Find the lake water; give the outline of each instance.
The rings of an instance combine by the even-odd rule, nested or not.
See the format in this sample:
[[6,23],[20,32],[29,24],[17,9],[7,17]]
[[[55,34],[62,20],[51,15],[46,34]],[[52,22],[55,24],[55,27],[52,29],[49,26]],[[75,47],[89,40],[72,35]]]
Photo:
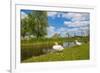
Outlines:
[[64,42],[63,45],[64,48],[67,48],[72,47],[76,45],[75,42]]

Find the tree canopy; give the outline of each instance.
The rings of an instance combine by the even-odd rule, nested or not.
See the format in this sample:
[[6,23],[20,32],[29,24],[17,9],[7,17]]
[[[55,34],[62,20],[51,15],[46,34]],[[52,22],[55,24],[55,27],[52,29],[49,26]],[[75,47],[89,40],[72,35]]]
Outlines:
[[29,13],[27,17],[23,19],[21,19],[21,36],[25,37],[23,36],[27,35],[27,32],[29,35],[33,35],[37,38],[44,37],[46,34],[47,36],[47,25],[48,27],[47,13],[44,11],[31,11],[33,12]]

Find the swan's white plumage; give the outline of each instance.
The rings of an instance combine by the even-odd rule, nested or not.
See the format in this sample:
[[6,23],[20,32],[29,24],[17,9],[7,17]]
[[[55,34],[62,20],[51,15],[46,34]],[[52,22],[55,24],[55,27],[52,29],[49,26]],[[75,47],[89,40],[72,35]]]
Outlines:
[[57,44],[59,43],[55,43],[55,45],[53,47],[54,50],[58,51],[62,51],[64,49],[63,46],[59,45]]
[[82,45],[82,43],[77,41],[76,39],[75,41],[76,45]]

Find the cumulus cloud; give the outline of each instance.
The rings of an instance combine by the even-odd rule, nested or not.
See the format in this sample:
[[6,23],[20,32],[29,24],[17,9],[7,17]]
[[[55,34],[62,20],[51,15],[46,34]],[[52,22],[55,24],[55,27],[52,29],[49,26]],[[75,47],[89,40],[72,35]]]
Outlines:
[[68,13],[64,13],[63,12],[62,17],[65,18],[71,19],[71,21],[78,21],[76,20],[80,21],[89,20],[89,13],[84,13],[72,12],[66,12]]
[[[87,27],[73,28],[72,29],[64,27],[56,28],[53,26],[49,26],[48,29],[48,37],[51,37],[56,33],[60,34],[61,37],[64,37],[68,36],[67,33],[71,36],[77,35],[86,35],[90,32],[88,32],[89,28]],[[82,33],[83,33],[84,34],[82,34]]]
[[78,33],[79,31],[80,33],[79,28],[77,28],[69,29],[64,27],[56,28],[53,26],[49,26],[48,29],[48,37],[51,37],[56,33],[60,34],[61,37],[65,37],[68,36],[67,33],[71,35],[69,36],[73,36],[76,31]]
[[50,16],[54,16],[58,13],[56,12],[48,12],[47,15]]
[[64,25],[66,25],[67,26],[72,24],[72,22],[70,21],[64,21]]
[[50,26],[46,29],[50,32],[52,32],[56,29],[55,28],[54,26]]
[[60,18],[62,14],[62,12],[48,12],[47,14],[50,18],[51,16],[53,20],[55,17]]
[[[82,33],[86,34],[90,32],[88,31],[89,29],[89,24],[90,24],[89,20],[90,22],[89,18],[89,16],[90,18],[89,13],[85,13],[73,12],[48,12],[48,16],[52,17],[53,18],[58,17],[59,18],[63,18],[64,20],[63,24],[65,27],[54,28],[56,27],[54,26],[50,26],[48,31],[50,36],[52,36],[56,33],[60,34],[62,36],[66,36],[66,33],[68,33],[72,35],[74,35],[74,33],[77,33],[77,35],[83,35],[80,33]],[[71,20],[66,20],[69,19]]]
[[53,20],[57,14],[57,12],[49,12],[47,14],[50,18],[51,16]]
[[68,13],[70,12],[66,13],[63,13],[62,16],[64,18],[72,18],[74,15],[74,13]]
[[55,33],[55,27],[53,26],[49,26],[47,29],[48,33],[48,37],[50,37],[54,35]]
[[72,20],[73,21],[79,21],[83,20],[82,14],[78,13],[72,13],[75,14],[71,17],[73,17]]
[[66,31],[71,32],[75,32],[79,31],[79,28],[71,28],[73,29],[69,29]]
[[[74,36],[75,34],[78,35],[80,34],[78,33],[82,33],[81,32],[79,28],[73,28],[71,29],[67,28],[67,29],[63,27],[63,31],[59,30],[60,31],[60,35],[63,37],[67,37],[69,33],[70,36]],[[62,29],[61,27],[60,29]]]
[[89,13],[67,13],[62,16],[66,18],[71,18],[71,21],[64,21],[64,25],[66,26],[73,27],[84,27],[89,25]]
[[59,28],[61,29],[57,29],[61,31],[59,32],[62,32],[68,30],[64,27]]
[[89,30],[89,27],[81,27],[78,29],[83,30]]
[[65,27],[55,28],[54,26],[50,26],[47,28],[48,32],[48,37],[52,37],[55,33],[60,34],[62,36],[64,36],[66,34],[67,30]]
[[64,25],[70,27],[84,27],[89,25],[89,21],[77,21],[73,22],[69,21],[64,21]]
[[78,32],[79,30],[79,28],[74,28],[70,29],[68,28],[62,27],[60,28],[59,29],[60,35],[63,37],[67,37],[69,35],[66,34],[69,34],[71,36],[73,36],[75,32]]

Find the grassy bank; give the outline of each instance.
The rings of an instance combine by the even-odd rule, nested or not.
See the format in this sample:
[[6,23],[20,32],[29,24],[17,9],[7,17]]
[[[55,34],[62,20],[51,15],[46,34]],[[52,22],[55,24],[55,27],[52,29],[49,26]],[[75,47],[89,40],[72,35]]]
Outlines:
[[87,43],[85,44],[80,45],[82,46],[76,46],[69,48],[65,48],[62,52],[50,53],[47,54],[34,57],[32,57],[22,61],[23,63],[32,62],[42,62],[55,61],[62,61],[75,60],[85,60],[89,59],[89,44]]

